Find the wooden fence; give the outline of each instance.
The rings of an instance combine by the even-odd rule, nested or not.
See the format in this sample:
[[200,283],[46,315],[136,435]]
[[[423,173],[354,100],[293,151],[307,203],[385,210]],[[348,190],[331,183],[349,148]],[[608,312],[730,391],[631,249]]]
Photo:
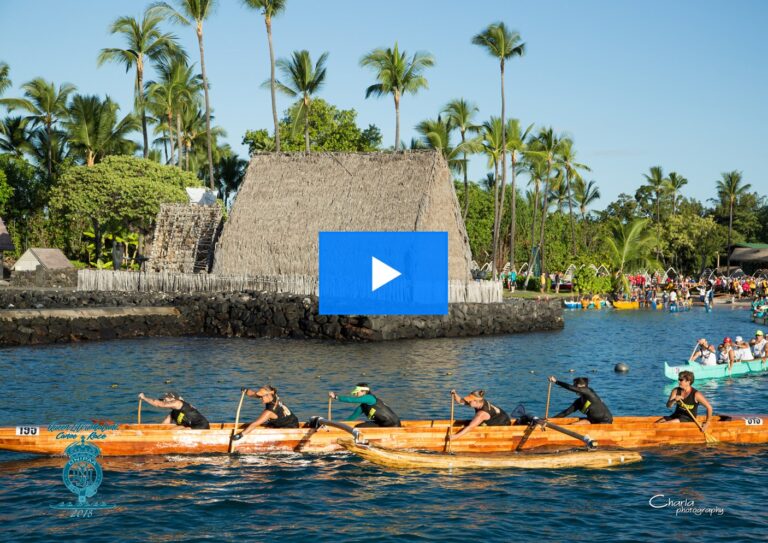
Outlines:
[[[318,283],[316,277],[302,276],[260,277],[248,276],[221,276],[203,273],[189,274],[170,272],[144,272],[97,270],[87,270],[78,271],[78,290],[87,291],[150,292],[184,293],[258,291],[304,295],[318,295]],[[449,281],[449,302],[493,303],[502,301],[502,285],[500,281]]]

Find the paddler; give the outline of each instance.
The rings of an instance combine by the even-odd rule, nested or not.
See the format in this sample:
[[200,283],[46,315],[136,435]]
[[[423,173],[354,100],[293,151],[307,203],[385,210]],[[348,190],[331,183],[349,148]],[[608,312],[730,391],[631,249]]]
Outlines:
[[243,431],[232,436],[232,440],[238,440],[250,433],[259,427],[278,428],[299,428],[299,423],[298,418],[291,411],[281,400],[277,394],[277,389],[270,385],[266,385],[255,391],[248,388],[240,389],[248,396],[260,399],[264,405],[264,409],[258,418],[247,426]]
[[475,409],[475,415],[468,425],[460,431],[455,434],[449,436],[449,440],[455,440],[467,433],[477,426],[506,426],[511,425],[511,418],[504,410],[492,404],[485,399],[485,390],[475,390],[468,395],[462,398],[455,390],[451,390],[452,399],[457,403],[469,406]]
[[367,417],[367,421],[358,425],[357,428],[366,427],[401,427],[400,419],[394,411],[380,399],[371,393],[371,389],[367,383],[358,383],[350,393],[350,396],[340,396],[330,390],[328,394],[330,398],[346,403],[357,403],[359,404],[347,421],[351,421],[363,414]]
[[559,418],[566,417],[575,411],[579,411],[587,416],[585,418],[581,418],[573,424],[609,424],[613,422],[613,418],[611,412],[595,391],[588,386],[589,382],[587,377],[578,377],[573,380],[573,386],[557,380],[554,376],[550,376],[549,381],[556,384],[561,387],[580,395],[569,407],[554,416],[554,418]]
[[696,417],[699,404],[703,405],[707,411],[707,417],[701,428],[705,431],[709,421],[712,416],[712,406],[701,392],[692,387],[694,380],[694,374],[689,371],[680,371],[678,378],[679,386],[673,389],[666,405],[669,408],[677,406],[673,413],[656,421],[660,423],[669,423],[692,422],[694,419],[690,416]]
[[160,398],[156,400],[145,396],[143,392],[137,396],[142,400],[152,406],[165,409],[171,409],[171,411],[162,423],[165,424],[174,424],[192,429],[209,429],[209,422],[196,408],[187,402],[177,392],[167,392]]

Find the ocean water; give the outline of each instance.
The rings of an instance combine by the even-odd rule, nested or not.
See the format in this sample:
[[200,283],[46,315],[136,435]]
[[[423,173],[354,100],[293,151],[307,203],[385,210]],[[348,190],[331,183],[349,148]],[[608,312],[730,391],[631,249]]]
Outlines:
[[[0,541],[132,541],[155,542],[178,541],[530,541],[661,541],[694,537],[711,541],[765,541],[768,533],[768,446],[700,446],[644,451],[644,462],[612,470],[510,471],[389,471],[342,453],[326,456],[301,454],[100,458],[104,476],[96,498],[116,507],[80,519],[49,507],[73,498],[61,480],[66,459],[0,452]],[[276,385],[282,398],[303,419],[327,413],[327,390],[344,393],[363,380],[404,418],[449,417],[451,387],[462,393],[483,387],[491,401],[511,411],[519,402],[535,414],[543,415],[549,374],[564,380],[585,375],[616,415],[667,415],[664,403],[672,385],[663,375],[663,361],[683,361],[701,336],[718,343],[724,335],[752,337],[756,328],[746,310],[718,306],[714,312],[567,312],[564,331],[481,338],[425,340],[374,344],[340,344],[302,341],[189,338],[149,339],[0,350],[0,426],[101,419],[134,422],[139,391],[155,397],[167,389],[178,390],[212,421],[233,421],[241,386]],[[768,375],[696,383],[720,413],[768,413]],[[554,387],[550,412],[562,409],[575,399],[571,393]],[[144,405],[142,421],[161,421],[165,413]],[[247,400],[241,418],[252,419],[261,411],[257,402]],[[348,415],[352,406],[334,403],[334,419]],[[631,371],[622,375],[612,371],[616,362],[627,362]],[[470,417],[471,409],[457,406],[457,417]]]

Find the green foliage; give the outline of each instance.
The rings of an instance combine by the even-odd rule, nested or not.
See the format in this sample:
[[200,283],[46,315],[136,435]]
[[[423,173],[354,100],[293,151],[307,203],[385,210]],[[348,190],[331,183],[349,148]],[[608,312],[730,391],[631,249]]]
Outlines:
[[14,189],[7,181],[7,177],[4,171],[0,169],[0,216],[4,216],[6,209],[6,205],[9,201],[14,193]]
[[[309,135],[312,151],[361,152],[376,151],[381,143],[381,132],[374,124],[362,131],[356,124],[357,113],[354,109],[342,110],[320,98],[313,100],[309,115]],[[293,121],[301,103],[296,103],[285,112],[280,124],[281,151],[304,151],[303,134],[292,131]],[[249,154],[274,151],[274,140],[265,129],[247,131],[242,142],[249,146]]]
[[605,294],[611,292],[612,288],[610,275],[598,276],[595,268],[588,266],[583,266],[574,273],[573,282],[573,287],[574,291],[583,294]]

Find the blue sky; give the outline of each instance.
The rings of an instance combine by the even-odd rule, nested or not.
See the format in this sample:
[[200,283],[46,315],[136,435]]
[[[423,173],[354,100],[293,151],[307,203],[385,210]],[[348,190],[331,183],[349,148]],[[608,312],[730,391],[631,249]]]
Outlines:
[[[358,66],[360,57],[374,47],[391,46],[397,39],[402,49],[428,51],[436,58],[436,66],[426,72],[430,88],[403,99],[401,106],[402,139],[409,142],[419,121],[436,115],[448,100],[464,96],[479,105],[478,121],[500,113],[498,63],[469,40],[489,23],[500,20],[520,33],[527,47],[526,55],[507,64],[507,112],[525,125],[549,126],[574,138],[578,159],[593,168],[586,178],[596,180],[604,196],[595,208],[603,208],[621,192],[633,193],[650,166],[658,164],[689,179],[683,194],[703,200],[714,197],[714,185],[721,172],[738,169],[757,192],[768,194],[768,168],[763,133],[768,124],[768,41],[761,36],[768,19],[768,2],[757,0],[616,1],[606,0],[531,2],[492,0],[386,0],[289,0],[287,11],[272,23],[277,57],[288,56],[293,50],[308,49],[314,58],[329,51],[327,82],[319,96],[342,108],[355,108],[360,126],[375,124],[382,130],[386,147],[394,141],[394,110],[391,98],[364,98],[364,89],[374,81],[371,72]],[[17,95],[19,85],[37,76],[75,84],[81,93],[109,95],[128,110],[132,102],[132,76],[117,65],[95,66],[101,47],[123,47],[120,37],[108,34],[109,23],[120,15],[139,16],[150,2],[139,0],[0,0],[0,60],[9,63],[14,86],[5,96]],[[227,130],[229,142],[242,157],[248,152],[240,143],[246,129],[272,127],[269,92],[259,86],[269,75],[267,40],[261,15],[243,8],[239,0],[220,0],[217,11],[205,26],[206,61],[216,122]],[[192,27],[170,26],[195,61],[199,60],[196,38]],[[478,180],[488,171],[483,157],[473,157],[469,176]],[[287,98],[279,97],[279,112],[290,106]]]

